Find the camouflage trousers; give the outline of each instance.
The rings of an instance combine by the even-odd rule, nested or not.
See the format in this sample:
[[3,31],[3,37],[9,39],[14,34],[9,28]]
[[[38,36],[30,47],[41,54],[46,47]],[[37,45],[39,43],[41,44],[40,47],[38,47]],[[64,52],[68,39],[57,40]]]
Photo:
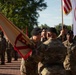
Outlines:
[[21,75],[38,75],[37,68],[37,64],[35,63],[32,62],[34,61],[30,61],[28,62],[22,58],[21,65],[20,69]]
[[72,65],[71,62],[68,61],[71,60],[67,58],[65,62],[63,63],[64,65],[64,67],[66,71],[67,75],[76,75],[76,65],[75,61]]
[[26,66],[25,61],[22,57],[21,63],[20,70],[21,75],[26,75]]
[[76,75],[76,68],[68,70],[66,70],[66,74],[69,75]]
[[0,53],[1,63],[5,63],[5,50],[0,50]]
[[66,73],[65,69],[61,66],[57,65],[50,67],[44,67],[40,72],[40,65],[42,65],[40,62],[38,65],[38,71],[39,75],[66,75]]

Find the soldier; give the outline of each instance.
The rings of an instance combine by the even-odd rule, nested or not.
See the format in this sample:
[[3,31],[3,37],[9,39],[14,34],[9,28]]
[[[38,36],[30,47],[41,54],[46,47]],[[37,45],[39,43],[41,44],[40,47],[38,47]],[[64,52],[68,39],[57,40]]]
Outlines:
[[14,61],[17,61],[18,59],[18,54],[16,50],[15,51],[13,47],[12,51],[13,49],[13,53]]
[[67,49],[67,54],[64,62],[64,66],[66,70],[67,75],[75,75],[76,73],[76,41],[74,40],[73,39],[74,35],[73,37],[73,31],[71,30],[69,30],[67,34],[67,40],[63,42],[65,46]]
[[33,43],[34,41],[35,46],[31,46],[32,50],[32,55],[30,55],[30,58],[29,56],[27,60],[24,60],[22,57],[20,72],[21,70],[21,75],[38,75],[37,69],[38,61],[37,57],[38,53],[38,51],[41,45],[41,40],[40,42],[41,38],[41,29],[37,27],[33,29],[31,33],[32,35],[31,39],[30,39]]
[[40,60],[41,60],[38,65],[38,71],[39,75],[66,75],[66,72],[63,66],[63,62],[65,58],[66,54],[66,49],[62,42],[57,39],[57,32],[55,28],[48,28],[47,30],[47,34],[48,40],[44,42],[41,50],[39,56],[41,57]]
[[12,52],[13,48],[12,45],[8,39],[6,46],[6,50],[7,56],[7,63],[11,63],[12,57]]
[[43,42],[47,40],[46,34],[47,32],[47,28],[42,28],[41,37],[41,41]]
[[5,57],[6,45],[6,39],[4,38],[4,34],[1,30],[0,35],[0,51],[1,55],[0,53],[1,61],[1,65],[4,65],[5,63]]

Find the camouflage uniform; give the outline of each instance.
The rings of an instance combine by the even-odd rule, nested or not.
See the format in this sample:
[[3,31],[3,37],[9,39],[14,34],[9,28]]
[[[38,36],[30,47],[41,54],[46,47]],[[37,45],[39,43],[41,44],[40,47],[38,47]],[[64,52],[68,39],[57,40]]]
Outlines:
[[[51,38],[46,41],[45,41],[42,48],[42,50],[40,51],[40,57],[43,57],[41,58],[41,62],[39,62],[39,64],[38,64],[38,73],[39,73],[39,75],[66,75],[66,72],[63,66],[63,61],[64,61],[66,55],[66,49],[65,46],[58,40],[57,39],[51,39]],[[42,63],[42,64],[41,63]],[[40,64],[41,64],[41,65]]]
[[21,75],[38,75],[38,71],[37,73],[38,69],[37,71],[38,63],[39,60],[38,57],[39,52],[42,42],[40,41],[41,37],[41,30],[39,27],[35,28],[34,28],[31,33],[32,37],[31,39],[30,37],[30,41],[34,43],[35,44],[29,47],[30,48],[32,49],[32,53],[31,54],[28,58],[27,60],[22,59],[21,66],[20,71],[21,69]]
[[7,63],[10,63],[12,59],[12,52],[13,48],[10,42],[8,40],[6,46],[7,60]]
[[4,37],[3,32],[1,32],[0,41],[0,53],[1,61],[1,65],[4,65],[5,63],[5,57],[6,45],[6,39]]
[[67,39],[64,43],[63,41],[64,44],[67,48],[67,53],[66,58],[64,62],[64,66],[66,70],[67,74],[68,75],[75,75],[76,73],[76,42],[74,41],[73,41],[70,43]]
[[13,47],[12,51],[13,49],[12,55],[13,53],[14,61],[16,61],[18,60],[18,54],[16,50],[15,51]]
[[22,58],[20,70],[21,71],[21,75],[38,75],[38,71],[37,70],[39,59],[36,58],[38,58],[37,53],[38,55],[38,50],[40,50],[40,47],[42,42],[37,42],[35,47],[32,48],[33,51],[31,56],[26,60],[25,60]]
[[22,57],[20,69],[21,75],[27,75],[26,72],[26,59],[25,61]]

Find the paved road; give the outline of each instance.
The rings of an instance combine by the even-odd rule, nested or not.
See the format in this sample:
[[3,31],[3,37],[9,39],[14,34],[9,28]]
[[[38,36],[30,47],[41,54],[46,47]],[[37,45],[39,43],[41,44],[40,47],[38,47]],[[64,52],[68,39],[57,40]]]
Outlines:
[[11,63],[5,63],[5,65],[0,65],[0,75],[20,75],[20,66],[21,58],[19,58],[18,61],[14,61],[13,58]]

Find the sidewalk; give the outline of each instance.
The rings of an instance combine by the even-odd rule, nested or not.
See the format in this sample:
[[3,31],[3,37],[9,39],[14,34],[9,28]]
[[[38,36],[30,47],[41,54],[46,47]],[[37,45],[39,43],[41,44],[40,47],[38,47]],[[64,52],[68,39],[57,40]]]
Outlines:
[[[20,66],[21,58],[18,58],[18,61],[14,61],[13,58],[11,63],[5,63],[5,65],[0,65],[0,75],[20,75]],[[1,61],[0,60],[0,62],[1,62]]]

